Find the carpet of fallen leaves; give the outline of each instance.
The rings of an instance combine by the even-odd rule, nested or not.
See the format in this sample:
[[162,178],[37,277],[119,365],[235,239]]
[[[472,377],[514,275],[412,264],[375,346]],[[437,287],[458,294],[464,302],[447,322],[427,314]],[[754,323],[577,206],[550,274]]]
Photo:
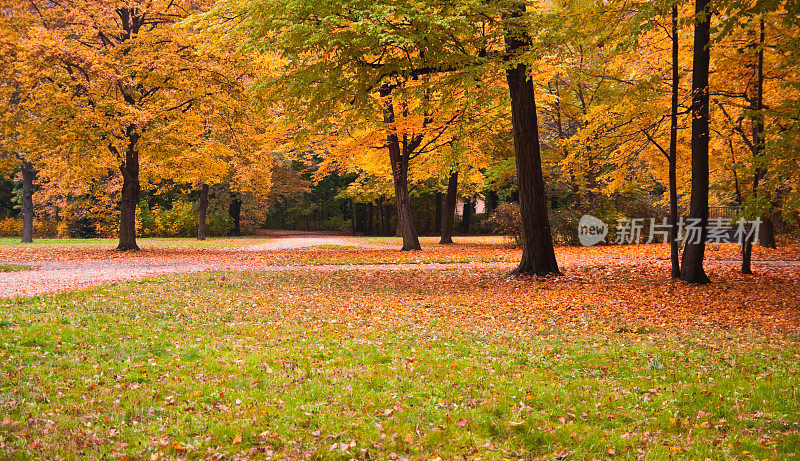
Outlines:
[[739,275],[735,246],[711,247],[708,268],[714,283],[696,287],[668,279],[665,248],[656,246],[557,249],[565,275],[551,278],[508,278],[507,271],[520,255],[496,240],[476,240],[452,247],[435,247],[421,253],[400,253],[390,248],[394,241],[373,241],[359,248],[315,248],[267,252],[233,248],[158,248],[130,255],[97,248],[29,248],[9,260],[42,264],[79,261],[115,267],[181,258],[217,261],[210,268],[236,269],[164,276],[75,292],[0,300],[0,458],[235,459],[455,459],[706,459],[787,459],[800,453],[800,273],[797,247],[755,251],[757,276]]
[[[211,270],[279,270],[283,268],[309,266],[352,266],[371,270],[370,265],[458,264],[473,267],[487,264],[509,268],[519,260],[521,252],[508,246],[504,237],[456,237],[457,245],[437,245],[434,238],[423,238],[424,252],[398,252],[400,240],[393,238],[365,238],[347,237],[338,245],[322,245],[292,249],[264,250],[265,242],[279,242],[276,238],[217,239],[199,242],[188,239],[144,239],[141,252],[121,252],[114,250],[114,241],[48,241],[32,245],[20,245],[15,242],[0,242],[0,263],[25,265],[35,270],[11,275],[0,273],[0,298],[37,295],[42,293],[82,289],[107,283],[133,280],[165,274]],[[557,247],[558,264],[567,272],[579,267],[600,265],[619,266],[640,265],[664,270],[668,262],[667,248],[662,245],[635,245],[637,246]],[[797,267],[800,262],[800,245],[783,245],[777,250],[755,247],[753,258],[755,271]],[[737,245],[710,245],[707,250],[709,265],[719,264],[732,267],[738,265],[739,251]]]

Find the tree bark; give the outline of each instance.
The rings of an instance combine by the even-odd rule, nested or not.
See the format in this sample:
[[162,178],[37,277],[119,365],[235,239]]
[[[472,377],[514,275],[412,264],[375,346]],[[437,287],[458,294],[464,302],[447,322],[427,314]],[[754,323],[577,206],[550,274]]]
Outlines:
[[762,222],[759,231],[759,246],[769,248],[776,249],[775,229],[774,222],[770,216],[762,217]]
[[21,239],[21,243],[33,243],[33,229],[34,209],[33,198],[34,188],[33,184],[36,173],[31,163],[23,159],[21,169],[23,185],[23,201],[22,205],[23,219],[23,225]]
[[435,226],[434,233],[441,235],[442,229],[442,216],[443,210],[442,206],[443,194],[437,190],[434,197],[435,203]]
[[413,217],[408,186],[408,170],[411,153],[405,142],[402,148],[397,134],[389,129],[395,122],[395,114],[393,104],[391,100],[391,89],[385,85],[380,91],[380,95],[384,100],[383,118],[387,128],[387,143],[392,171],[398,218],[398,229],[403,241],[402,251],[413,251],[421,249]]
[[[241,236],[241,209],[242,203],[237,194],[234,193],[231,199],[231,202],[229,206],[229,214],[233,221],[233,226],[229,234],[232,236]],[[295,229],[297,224],[295,220]]]
[[443,214],[443,222],[440,240],[439,244],[452,244],[453,242],[452,238],[453,232],[455,212],[457,200],[458,171],[452,171],[449,177],[444,209]]
[[684,249],[681,272],[681,279],[687,282],[699,284],[711,282],[703,267],[708,218],[709,174],[709,84],[710,40],[710,22],[711,12],[708,6],[709,0],[696,0],[695,29],[694,38],[692,84],[692,146],[692,180],[689,218],[699,220],[701,229],[699,242],[687,241]]
[[678,208],[677,185],[677,147],[678,123],[677,116],[679,99],[679,63],[678,10],[677,5],[673,5],[672,12],[672,77],[671,100],[670,129],[670,139],[668,165],[669,176],[670,210],[670,238],[671,276],[674,280],[680,278],[679,246],[678,241]]
[[[763,103],[763,56],[764,32],[763,18],[760,23],[756,70],[757,76],[756,80],[755,95],[751,99],[750,109],[752,113],[752,152],[753,162],[757,165],[754,172],[752,187],[753,196],[757,197],[759,183],[767,174],[766,168],[760,164],[764,145],[763,133],[764,129],[764,123],[762,111]],[[752,241],[746,239],[742,244],[742,264],[741,273],[746,274],[752,274],[751,262],[752,256]],[[763,235],[767,235],[768,242],[774,247],[774,234],[772,230],[771,221],[767,223],[768,218],[765,218],[762,223],[759,235],[759,244],[765,247]],[[770,228],[765,233],[766,228]]]
[[368,207],[367,230],[367,234],[371,236],[373,235],[374,210],[374,204],[369,202]]
[[[522,226],[523,254],[519,265],[515,271],[516,274],[533,274],[541,276],[560,273],[555,256],[549,221],[542,169],[537,117],[533,84],[525,64],[519,63],[514,67],[507,69],[506,74],[511,102],[512,121]],[[506,23],[505,40],[507,53],[514,56],[524,51],[530,44],[530,39],[522,24],[513,24],[525,14],[525,2],[517,2],[510,16],[503,19]]]
[[140,192],[139,169],[139,152],[135,149],[140,135],[135,132],[135,127],[129,126],[127,130],[127,135],[129,140],[129,144],[125,154],[125,159],[120,168],[123,178],[120,224],[118,250],[127,251],[138,251],[139,249],[136,240],[136,209],[138,205]]
[[206,235],[207,217],[208,205],[209,185],[204,183],[201,187],[200,192],[198,214],[198,223],[197,240],[206,240]]

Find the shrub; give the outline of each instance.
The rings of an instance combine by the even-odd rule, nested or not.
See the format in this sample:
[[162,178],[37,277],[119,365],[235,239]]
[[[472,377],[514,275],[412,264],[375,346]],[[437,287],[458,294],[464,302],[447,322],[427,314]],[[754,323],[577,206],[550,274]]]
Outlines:
[[578,245],[578,228],[580,217],[577,211],[564,208],[550,211],[550,222],[554,243],[560,245]]
[[197,228],[197,215],[192,203],[183,201],[177,201],[173,203],[171,208],[164,208],[157,206],[149,209],[145,202],[140,203],[137,222],[139,235],[143,237],[189,237],[195,235]]
[[211,236],[223,236],[227,235],[233,227],[233,223],[229,213],[222,211],[216,211],[209,214],[207,218],[207,234]]
[[[0,237],[17,237],[21,236],[23,224],[23,218],[6,218],[0,221]],[[58,224],[53,221],[45,221],[34,219],[34,238],[53,238],[58,236]]]
[[518,205],[514,203],[501,203],[494,211],[489,219],[489,221],[493,227],[495,233],[503,234],[511,238],[516,246],[522,246],[522,227],[520,210]]
[[90,198],[81,198],[69,203],[61,213],[63,225],[59,231],[59,235],[74,238],[114,237],[118,231],[119,212],[114,208],[108,206],[101,201],[94,201]]

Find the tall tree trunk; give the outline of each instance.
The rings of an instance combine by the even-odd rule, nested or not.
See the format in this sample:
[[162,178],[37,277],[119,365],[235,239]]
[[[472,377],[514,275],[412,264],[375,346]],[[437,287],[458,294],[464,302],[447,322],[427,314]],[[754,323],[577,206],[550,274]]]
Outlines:
[[[403,245],[401,251],[421,250],[411,208],[410,196],[408,189],[408,170],[410,158],[410,152],[406,149],[401,147],[397,132],[387,131],[387,144],[391,164],[398,217],[398,230],[403,240]],[[395,122],[395,114],[393,104],[391,100],[391,89],[386,86],[381,88],[380,94],[384,101],[383,118],[388,130]]]
[[[233,226],[229,233],[232,236],[241,236],[241,211],[242,203],[238,195],[234,193],[232,195],[231,202],[229,206],[229,214],[233,221]],[[295,229],[298,223],[295,220]]]
[[383,208],[384,208],[384,216],[383,231],[383,235],[390,235],[391,231],[391,226],[392,208],[390,204],[386,204]]
[[670,243],[671,265],[671,277],[677,280],[680,276],[679,248],[678,239],[678,208],[677,185],[677,160],[678,110],[679,86],[680,82],[679,76],[678,10],[677,5],[673,5],[672,12],[672,77],[671,100],[669,156],[668,160],[670,204]]
[[[767,172],[765,166],[761,164],[764,141],[763,133],[764,129],[764,122],[762,110],[763,106],[763,57],[764,33],[764,22],[761,18],[758,45],[756,71],[757,75],[755,93],[751,99],[750,109],[752,113],[752,151],[753,161],[756,165],[753,180],[752,189],[753,197],[757,196],[759,182],[765,177]],[[746,274],[752,274],[751,262],[752,250],[752,241],[746,239],[742,243],[742,264],[741,273]],[[770,233],[771,242],[774,248],[774,233],[770,222],[766,225],[767,217],[762,224],[761,232],[767,227],[771,228],[766,233]],[[765,247],[760,231],[759,238],[761,245]]]
[[763,247],[775,249],[776,247],[775,229],[774,222],[772,217],[768,215],[762,218],[762,222],[759,231],[759,245]]
[[127,136],[129,140],[129,144],[125,154],[125,159],[120,168],[123,178],[120,224],[118,250],[127,251],[138,251],[139,248],[136,242],[136,209],[138,205],[140,192],[139,167],[139,151],[135,148],[140,136],[133,125],[127,127]]
[[31,163],[23,159],[21,169],[23,185],[23,201],[22,205],[23,219],[23,225],[21,239],[21,243],[33,243],[33,229],[34,209],[33,198],[34,188],[33,184],[36,173]]
[[443,211],[442,206],[443,194],[437,190],[434,197],[435,203],[435,226],[434,233],[441,235],[442,229],[442,213]]
[[209,185],[204,183],[201,187],[200,192],[198,214],[198,221],[197,240],[206,240],[206,235],[207,217],[208,205]]
[[373,203],[369,203],[368,208],[368,219],[367,217],[368,225],[368,235],[373,235],[373,231],[374,211],[374,207]]
[[692,181],[689,218],[699,220],[701,229],[699,242],[687,241],[684,249],[681,272],[681,279],[690,283],[706,283],[711,282],[704,270],[703,266],[708,219],[709,171],[709,98],[710,24],[711,11],[708,7],[709,0],[696,0],[695,29],[694,38],[692,84],[692,147]]
[[356,207],[352,198],[350,198],[348,203],[349,203],[350,212],[351,224],[351,231],[354,235],[355,234],[357,229],[356,222]]
[[[507,69],[506,73],[511,101],[512,122],[522,225],[523,255],[515,273],[540,275],[559,274],[550,228],[542,169],[537,118],[533,82],[527,74],[526,64],[518,63],[515,67]],[[510,17],[503,18],[506,23],[505,39],[506,49],[510,55],[515,56],[525,51],[530,44],[530,38],[524,30],[524,25],[519,23],[526,10],[525,2],[517,2]]]
[[462,231],[468,235],[470,231],[470,220],[472,212],[472,208],[473,204],[472,200],[468,198],[465,198],[462,211],[463,211],[462,216]]
[[458,171],[451,171],[448,181],[448,186],[447,190],[443,215],[443,225],[439,244],[452,244],[453,242],[452,238],[453,232],[455,212],[457,200]]

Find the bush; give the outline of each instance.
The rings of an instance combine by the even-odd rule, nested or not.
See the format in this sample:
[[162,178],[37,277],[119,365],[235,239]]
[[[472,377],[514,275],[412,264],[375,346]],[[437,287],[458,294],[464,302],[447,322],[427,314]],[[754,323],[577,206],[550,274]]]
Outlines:
[[207,220],[207,234],[210,236],[227,236],[233,227],[233,222],[228,212],[220,211],[215,211],[217,212],[209,213]]
[[[521,216],[519,205],[515,203],[503,203],[495,210],[489,219],[489,223],[494,226],[493,231],[496,233],[506,235],[513,239],[515,246],[522,246],[522,229]],[[551,210],[549,216],[553,240],[555,244],[566,245],[573,245],[577,244],[578,238],[578,226],[579,218],[578,213],[572,210],[559,209],[561,210]]]
[[84,238],[113,237],[117,234],[119,214],[118,210],[107,206],[101,202],[96,202],[89,198],[77,200],[68,204],[61,214],[63,222],[59,230],[59,236],[66,236],[72,238]]
[[171,208],[153,207],[152,210],[148,208],[145,202],[140,203],[138,217],[137,215],[138,234],[143,237],[189,237],[195,235],[197,228],[197,215],[192,203],[183,201],[177,201],[173,203]]
[[[22,232],[23,222],[23,218],[6,218],[0,221],[0,237],[20,237]],[[34,218],[34,238],[53,238],[58,236],[58,226],[56,222],[50,221],[42,221]]]
[[554,243],[560,245],[578,245],[578,229],[580,217],[577,211],[569,209],[562,208],[557,210],[551,210],[550,215],[550,222]]
[[522,246],[522,234],[521,213],[518,205],[514,203],[502,203],[497,207],[488,220],[491,224],[495,233],[502,234],[511,238],[516,246]]
[[[192,237],[196,235],[198,222],[198,214],[193,203],[185,201],[177,201],[173,203],[171,208],[164,208],[157,206],[150,209],[146,201],[142,201],[137,212],[137,235],[144,237]],[[218,236],[227,235],[233,224],[229,214],[223,211],[214,211],[207,214],[207,236]]]

